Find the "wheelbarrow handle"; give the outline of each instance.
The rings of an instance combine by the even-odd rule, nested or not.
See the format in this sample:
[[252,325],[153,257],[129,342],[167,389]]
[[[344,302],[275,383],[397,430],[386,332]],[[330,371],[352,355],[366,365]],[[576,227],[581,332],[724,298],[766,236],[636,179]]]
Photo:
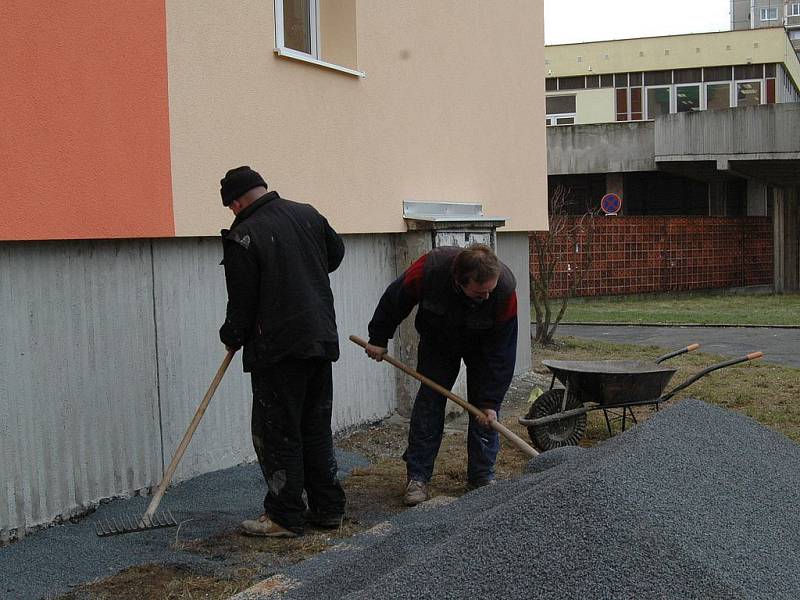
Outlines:
[[763,352],[757,351],[744,356],[728,360],[709,367],[696,374],[677,386],[659,399],[659,402],[665,401],[671,398],[678,392],[684,389],[709,373],[716,370],[763,357]]
[[[385,361],[411,376],[440,394],[450,399],[474,416],[481,417],[485,416],[481,410],[432,380],[407,366],[387,353],[381,358]],[[491,428],[504,436],[511,443],[530,458],[536,457],[539,453],[516,434],[500,422],[495,420],[490,423]],[[352,334],[349,339],[364,349],[367,345],[367,341]]]
[[657,364],[674,357],[696,350],[700,347],[700,343],[692,343],[686,347],[679,350],[668,353],[657,358],[654,362]]

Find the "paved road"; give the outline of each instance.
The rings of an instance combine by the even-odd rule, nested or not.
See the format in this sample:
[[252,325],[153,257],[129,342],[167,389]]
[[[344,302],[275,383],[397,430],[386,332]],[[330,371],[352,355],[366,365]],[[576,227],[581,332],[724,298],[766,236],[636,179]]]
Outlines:
[[676,349],[694,342],[701,343],[701,351],[721,355],[740,356],[759,349],[765,353],[764,360],[793,367],[800,368],[800,329],[729,327],[693,327],[689,326],[673,327],[586,325],[562,325],[558,328],[556,336],[572,336],[578,338],[644,345],[655,345],[670,349]]

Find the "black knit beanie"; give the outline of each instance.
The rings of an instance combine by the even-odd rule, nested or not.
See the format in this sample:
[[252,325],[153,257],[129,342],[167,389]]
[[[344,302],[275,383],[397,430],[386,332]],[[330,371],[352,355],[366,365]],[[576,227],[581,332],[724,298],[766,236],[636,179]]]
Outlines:
[[220,182],[220,192],[223,205],[227,207],[234,201],[253,188],[261,186],[268,188],[267,184],[263,179],[259,173],[253,170],[248,166],[241,166],[228,171],[225,176]]

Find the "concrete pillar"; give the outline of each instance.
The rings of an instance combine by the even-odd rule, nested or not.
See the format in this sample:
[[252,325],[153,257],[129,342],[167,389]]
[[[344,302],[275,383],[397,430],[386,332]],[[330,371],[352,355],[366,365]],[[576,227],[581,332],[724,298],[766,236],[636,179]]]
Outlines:
[[783,189],[779,188],[772,188],[773,215],[773,224],[774,236],[773,240],[774,254],[774,289],[776,293],[783,293],[785,280],[784,271],[784,251],[785,229],[785,219],[784,196]]
[[623,200],[622,207],[618,214],[623,215],[625,211],[624,194],[624,177],[623,173],[606,173],[606,194],[616,194]]
[[747,216],[767,216],[767,185],[753,180],[747,180]]
[[[397,236],[395,251],[395,268],[397,276],[404,272],[414,260],[432,249],[432,231],[411,231]],[[409,317],[405,319],[396,332],[394,340],[394,354],[398,359],[412,368],[416,366],[418,343],[418,335],[414,326],[416,307]],[[397,369],[396,372],[397,412],[405,417],[410,415],[419,382]]]

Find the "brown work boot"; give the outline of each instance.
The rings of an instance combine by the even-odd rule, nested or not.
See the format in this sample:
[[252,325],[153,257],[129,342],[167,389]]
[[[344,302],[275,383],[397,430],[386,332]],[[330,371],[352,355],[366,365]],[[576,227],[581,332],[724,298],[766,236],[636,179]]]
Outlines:
[[266,514],[262,514],[257,520],[246,520],[241,523],[241,529],[243,534],[250,536],[284,538],[293,538],[298,537],[298,534],[289,530],[284,528],[271,520]]
[[406,506],[414,506],[426,501],[430,498],[430,496],[427,483],[413,479],[408,482],[403,501]]

